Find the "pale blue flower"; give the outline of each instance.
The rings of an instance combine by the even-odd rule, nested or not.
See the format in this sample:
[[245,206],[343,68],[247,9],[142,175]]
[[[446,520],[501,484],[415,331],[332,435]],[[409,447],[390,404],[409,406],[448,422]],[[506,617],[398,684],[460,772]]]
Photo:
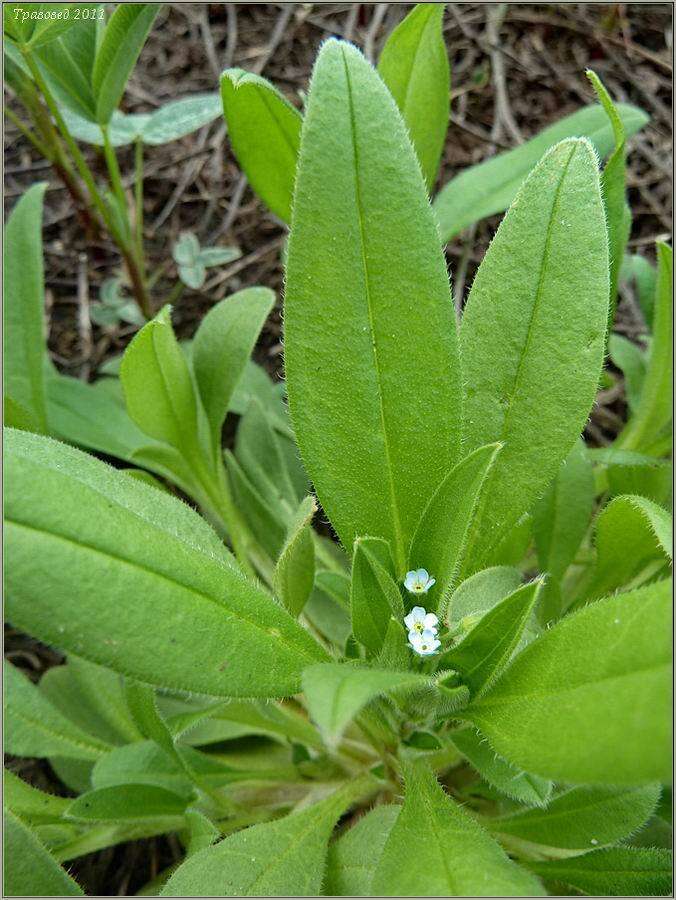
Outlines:
[[435,583],[435,579],[430,576],[426,569],[422,568],[407,572],[404,582],[404,586],[410,593],[419,594],[426,593]]
[[441,643],[437,638],[435,632],[430,629],[426,629],[421,632],[413,631],[409,632],[409,645],[419,656],[427,656],[436,653]]
[[415,606],[411,611],[404,619],[404,623],[409,632],[409,637],[414,634],[421,634],[427,630],[436,635],[437,631],[438,619],[434,613],[427,613],[424,607]]

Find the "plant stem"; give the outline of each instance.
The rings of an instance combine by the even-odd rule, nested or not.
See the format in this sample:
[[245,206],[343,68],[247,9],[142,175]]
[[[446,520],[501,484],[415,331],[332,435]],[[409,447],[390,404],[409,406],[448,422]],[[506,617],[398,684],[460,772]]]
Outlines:
[[134,191],[135,203],[135,230],[137,253],[142,269],[142,274],[146,277],[143,268],[144,253],[143,246],[144,214],[143,205],[143,193],[144,189],[143,178],[143,141],[139,136],[135,143],[135,187]]
[[46,158],[51,163],[53,163],[53,154],[52,150],[47,148],[39,139],[20,119],[8,106],[4,112],[10,120],[20,131],[42,156]]

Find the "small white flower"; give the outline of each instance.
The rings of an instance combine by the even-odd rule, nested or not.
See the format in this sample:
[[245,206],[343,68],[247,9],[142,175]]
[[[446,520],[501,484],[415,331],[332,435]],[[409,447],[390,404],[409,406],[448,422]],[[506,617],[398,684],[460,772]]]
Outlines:
[[440,646],[441,642],[437,638],[434,631],[427,629],[421,632],[410,631],[409,636],[409,645],[415,652],[421,656],[425,656],[434,654]]
[[438,619],[434,613],[427,613],[424,607],[415,606],[411,611],[403,620],[410,634],[420,634],[426,630],[430,630],[436,635],[437,631]]
[[431,587],[435,584],[435,579],[430,576],[426,569],[422,568],[407,572],[404,582],[404,586],[410,593],[419,594],[427,593]]

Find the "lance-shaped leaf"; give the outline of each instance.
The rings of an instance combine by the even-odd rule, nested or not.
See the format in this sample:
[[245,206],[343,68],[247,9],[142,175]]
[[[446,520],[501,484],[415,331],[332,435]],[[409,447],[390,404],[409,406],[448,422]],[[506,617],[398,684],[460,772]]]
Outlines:
[[552,795],[552,782],[516,768],[494,752],[487,740],[478,732],[470,727],[452,732],[452,740],[455,745],[482,777],[500,792],[522,803],[532,806],[544,806]]
[[291,210],[302,120],[301,115],[270,82],[260,76],[237,69],[228,69],[221,75],[221,94],[224,113],[233,150],[252,187],[275,214],[288,223],[291,218]]
[[150,437],[165,443],[189,456],[195,451],[198,431],[198,403],[189,367],[174,334],[170,319],[171,307],[167,305],[137,333],[125,352],[121,367],[121,380],[128,413],[132,420]]
[[631,214],[628,208],[626,198],[626,137],[624,124],[617,108],[597,74],[592,70],[587,70],[587,75],[608,118],[612,127],[615,145],[604,167],[601,181],[608,228],[610,271],[609,324],[613,321],[617,299],[617,291],[620,269],[631,225]]
[[489,820],[492,832],[513,836],[525,842],[573,851],[585,851],[623,840],[643,826],[653,813],[660,795],[660,785],[654,784],[645,786],[620,788],[608,787],[574,787],[559,794],[543,809],[532,809],[522,810]]
[[203,319],[196,333],[192,348],[192,363],[200,395],[211,429],[214,447],[220,446],[221,428],[230,404],[235,387],[240,379],[263,324],[275,301],[274,293],[266,288],[254,287],[239,291],[216,304]]
[[382,850],[401,808],[395,805],[388,804],[375,807],[359,819],[355,825],[341,835],[329,848],[324,893],[329,896],[371,896],[371,882]]
[[200,517],[175,498],[133,479],[78,451],[37,435],[8,431],[5,440],[9,492],[6,499],[8,572],[8,618],[17,626],[47,642],[150,684],[218,696],[282,696],[297,691],[302,669],[325,656],[313,639],[262,590],[246,580],[218,548],[217,538]]
[[321,502],[345,547],[351,548],[356,536],[366,534],[386,538],[392,547],[397,577],[404,574],[408,546],[425,504],[458,457],[460,434],[460,387],[454,316],[443,255],[417,160],[392,96],[356,48],[332,39],[322,46],[314,71],[303,128],[288,257],[285,320],[286,371],[290,406],[300,449]]
[[650,848],[617,847],[604,849],[568,859],[526,862],[527,867],[547,881],[565,885],[590,896],[668,896],[672,890],[672,855],[669,850]]
[[635,591],[603,599],[560,621],[525,648],[492,688],[463,714],[483,731],[497,751],[514,765],[555,780],[591,784],[643,784],[670,777],[670,739],[671,581],[662,581]]
[[582,589],[582,598],[588,600],[603,596],[620,587],[628,585],[643,572],[643,581],[649,578],[672,559],[672,523],[670,514],[663,508],[644,497],[627,495],[615,498],[601,512],[597,521],[595,538],[597,554],[596,566],[590,572],[588,581]]
[[31,824],[52,823],[58,822],[71,802],[70,798],[53,795],[40,790],[24,781],[8,769],[3,769],[3,800],[4,806]]
[[488,445],[475,451],[455,466],[442,482],[430,500],[415,531],[409,552],[408,567],[413,570],[423,565],[437,580],[430,592],[430,602],[433,608],[441,605],[449,596],[462,561],[466,537],[486,477],[500,450],[500,445]]
[[81,821],[115,822],[129,820],[166,817],[181,817],[187,804],[186,799],[164,788],[154,785],[128,784],[120,784],[90,791],[75,799],[68,808],[67,814],[69,818]]
[[323,663],[308,667],[303,674],[302,684],[311,717],[318,726],[327,742],[335,746],[345,728],[353,717],[371,700],[384,693],[429,685],[431,679],[419,673],[388,671],[355,666],[351,664]]
[[646,323],[650,328],[652,324],[657,273],[655,268],[651,262],[643,256],[636,254],[629,254],[624,257],[620,271],[620,281],[634,281],[639,304]]
[[83,890],[60,866],[32,829],[20,818],[5,807],[4,814],[4,890],[9,897],[23,896],[27,897],[80,896],[84,894]]
[[617,447],[628,450],[641,450],[647,447],[671,422],[673,399],[673,360],[672,351],[673,329],[673,251],[667,244],[657,243],[658,271],[653,318],[653,335],[649,352],[646,372],[643,381],[637,409],[617,441]]
[[[504,535],[530,507],[556,473],[583,428],[593,402],[602,365],[608,303],[608,256],[606,228],[596,156],[586,140],[565,140],[552,149],[531,173],[501,224],[475,278],[462,321],[461,342],[466,401],[465,414],[467,447],[473,448],[498,440],[505,445],[488,475],[480,504],[481,509],[469,549],[469,568],[479,569]],[[547,393],[546,405],[538,400]]]
[[444,607],[440,606],[439,611],[440,616],[448,625],[464,622],[468,626],[477,621],[500,602],[515,591],[523,582],[522,576],[518,569],[506,566],[495,566],[476,573],[461,583],[452,594]]
[[349,805],[354,794],[365,785],[357,781],[318,803],[274,822],[257,825],[244,829],[215,845],[195,854],[185,861],[172,876],[161,895],[194,897],[217,896],[311,896],[320,894],[329,838],[337,820]]
[[121,98],[128,80],[154,21],[161,8],[159,4],[146,4],[126,3],[118,5],[107,23],[97,49],[91,76],[92,88],[96,103],[96,121],[100,124],[107,125]]
[[511,861],[489,834],[443,790],[429,769],[421,763],[405,767],[406,787],[404,805],[388,837],[371,884],[371,891],[374,896],[539,896],[545,894],[537,879]]
[[353,556],[350,590],[350,603],[353,634],[372,654],[378,653],[382,647],[390,617],[402,620],[405,613],[400,591],[393,577],[393,565],[389,546],[386,541],[378,538],[363,537],[356,540]]
[[12,665],[4,662],[4,708],[6,728],[4,735],[5,751],[15,755],[44,757],[54,755],[60,755],[76,759],[95,760],[110,749],[110,745],[85,732],[60,713],[28,678]]
[[468,686],[474,698],[485,691],[506,665],[522,637],[537,601],[542,585],[542,581],[536,581],[519,588],[503,600],[484,616],[459,645],[444,655],[444,666],[458,671],[464,684]]
[[635,413],[638,407],[647,364],[648,354],[639,345],[620,334],[613,333],[608,336],[608,350],[611,361],[622,371],[624,378],[625,397],[631,414]]
[[46,182],[32,185],[12,210],[6,225],[3,264],[4,318],[3,346],[4,356],[4,390],[11,400],[27,417],[24,426],[43,433],[47,430],[44,372],[45,366],[43,261],[42,256],[42,212]]
[[[583,108],[553,124],[522,145],[485,161],[462,172],[441,189],[434,203],[434,207],[442,240],[446,242],[469,225],[484,218],[507,209],[512,202],[527,175],[543,155],[558,142],[570,137],[586,137],[593,145],[601,158],[605,157],[614,147],[613,129],[602,106],[594,105]],[[626,135],[631,136],[644,126],[650,118],[642,109],[626,104],[617,104],[617,110],[623,122]]]
[[311,523],[317,507],[312,497],[307,497],[300,505],[289,529],[287,539],[276,565],[274,576],[275,592],[291,615],[297,617],[303,609],[312,591],[315,571],[315,550],[312,535]]
[[404,119],[423,171],[429,191],[433,186],[437,175],[450,115],[450,71],[442,27],[444,4],[419,3],[404,19],[389,36],[382,50],[378,64],[378,72],[394,97]]

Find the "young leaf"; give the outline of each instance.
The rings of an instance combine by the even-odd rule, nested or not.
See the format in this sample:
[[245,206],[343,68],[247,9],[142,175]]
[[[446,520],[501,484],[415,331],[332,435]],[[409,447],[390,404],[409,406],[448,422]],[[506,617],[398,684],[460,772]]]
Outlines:
[[449,625],[467,620],[467,624],[479,619],[518,588],[522,583],[522,576],[518,569],[506,566],[495,566],[476,573],[461,583],[451,595],[445,608],[439,607],[439,616]]
[[480,733],[470,727],[451,733],[452,741],[458,749],[485,780],[503,794],[529,806],[544,806],[550,798],[552,790],[552,782],[523,771],[513,766],[493,751],[488,742]]
[[70,799],[46,793],[40,790],[24,781],[7,768],[3,770],[3,802],[5,807],[9,808],[12,812],[33,824],[59,821],[70,803]]
[[5,662],[3,670],[4,678],[5,751],[18,756],[32,756],[43,757],[57,755],[86,760],[95,760],[110,749],[110,745],[81,730],[55,708],[17,667]]
[[133,720],[126,702],[124,679],[117,673],[69,654],[67,665],[58,667],[58,673],[61,677],[54,680],[54,668],[47,671],[40,681],[40,688],[68,717],[77,719],[78,712],[83,712],[86,720],[90,723],[88,731],[96,721],[94,734],[101,733],[102,738],[116,744],[137,740],[142,736]]
[[[595,153],[587,140],[566,140],[555,146],[531,173],[501,224],[475,278],[462,321],[461,346],[466,393],[465,422],[469,449],[499,440],[505,445],[488,475],[480,504],[481,510],[468,551],[470,568],[480,569],[502,537],[530,507],[556,473],[581,432],[593,402],[602,365],[608,302],[608,254],[606,228]],[[547,393],[547,403],[535,402]]]
[[5,861],[4,882],[4,890],[7,896],[16,897],[82,896],[84,893],[78,884],[62,869],[37,836],[17,815],[5,807],[4,814],[4,857]]
[[599,784],[643,784],[668,778],[670,767],[670,629],[671,583],[665,580],[635,591],[600,600],[561,620],[526,647],[498,681],[462,715],[480,728],[498,752],[514,765],[555,780]]
[[330,845],[328,854],[324,893],[329,896],[371,896],[371,883],[380,855],[401,808],[395,805],[380,805],[366,813],[349,829]]
[[262,77],[239,69],[227,69],[221,76],[221,94],[224,113],[233,150],[252,187],[275,214],[288,223],[291,218],[291,209],[302,120],[300,114],[281,94],[275,87]]
[[626,194],[626,136],[623,122],[617,108],[597,74],[589,69],[586,73],[608,117],[613,131],[615,146],[604,167],[601,181],[608,228],[610,271],[610,297],[609,320],[611,324],[614,317],[620,269],[631,225],[631,215],[627,207]]
[[135,480],[80,452],[41,437],[8,430],[4,439],[9,490],[6,500],[8,571],[8,618],[19,627],[52,644],[150,684],[218,696],[280,696],[298,691],[301,669],[325,656],[317,644],[271,597],[245,579],[220,550],[216,537],[200,517],[177,500]]
[[637,849],[629,847],[616,847],[596,851],[567,859],[540,861],[526,861],[528,868],[547,881],[559,883],[591,896],[669,896],[672,891],[672,856],[670,851],[661,849]]
[[147,116],[140,133],[141,138],[146,145],[163,145],[192,133],[217,118],[221,112],[221,101],[217,92],[199,94],[168,102]]
[[390,549],[386,541],[379,538],[361,537],[356,540],[352,564],[352,573],[350,589],[350,604],[353,634],[372,654],[378,653],[381,648],[389,621],[392,616],[400,620],[404,618],[405,613],[400,591],[392,575],[393,567]]
[[511,861],[489,834],[443,790],[430,770],[422,764],[406,767],[406,788],[404,805],[388,836],[371,884],[371,891],[374,896],[539,896],[545,894],[537,879]]
[[[439,225],[441,240],[445,243],[469,225],[508,208],[517,194],[525,178],[541,157],[559,142],[570,137],[587,137],[602,159],[612,150],[614,143],[613,130],[602,107],[595,105],[583,108],[548,127],[533,138],[520,146],[491,158],[462,172],[442,188],[434,202],[434,209]],[[640,130],[650,118],[642,109],[626,104],[618,104],[617,109],[628,137]]]
[[638,407],[647,365],[647,352],[643,350],[635,343],[622,335],[614,333],[609,335],[608,342],[608,348],[610,359],[622,372],[624,376],[624,382],[625,394],[629,410],[632,415],[637,411]]
[[397,576],[404,575],[408,545],[425,505],[458,456],[460,436],[460,385],[454,315],[444,260],[419,167],[399,113],[388,91],[360,53],[348,44],[331,39],[322,46],[313,75],[304,122],[288,254],[285,329],[286,367],[290,406],[299,446],[320,500],[345,547],[351,548],[357,535],[383,536],[392,546]]
[[44,380],[45,361],[43,264],[42,257],[42,215],[44,194],[47,186],[45,182],[32,185],[12,210],[6,225],[3,262],[4,320],[3,348],[4,352],[4,389],[14,405],[22,410],[27,418],[22,427],[30,425],[31,429],[43,433],[47,432],[47,419]]
[[382,50],[378,64],[378,72],[392,94],[403,117],[420,163],[429,191],[434,187],[449,121],[450,107],[450,73],[447,52],[442,29],[444,4],[419,3],[389,35]]
[[551,847],[585,852],[600,846],[615,843],[627,837],[644,825],[653,813],[660,795],[660,785],[653,784],[641,787],[574,787],[559,794],[543,809],[527,809],[489,820],[492,832],[513,836],[527,842]]
[[[597,560],[595,568],[590,571],[588,583],[582,588],[582,598],[588,600],[603,596],[618,588],[629,585],[650,564],[658,566],[672,560],[672,523],[670,514],[663,508],[645,498],[637,496],[621,496],[612,500],[601,512],[596,523],[596,541]],[[644,580],[654,574],[650,569],[645,574]]]
[[409,570],[423,565],[436,579],[436,584],[431,590],[433,607],[443,604],[453,588],[455,579],[462,561],[466,535],[476,507],[484,481],[500,450],[500,445],[488,445],[473,452],[454,467],[441,483],[426,507],[414,534],[408,559]]
[[257,398],[253,397],[239,424],[237,432],[235,449],[238,460],[262,497],[269,502],[285,521],[289,521],[293,512],[297,506],[296,490],[282,449],[281,438],[273,427],[272,420],[261,403]]
[[118,105],[135,64],[161,6],[156,4],[125,3],[118,5],[107,23],[97,49],[91,77],[91,82],[96,104],[96,122],[105,126]]
[[336,821],[352,800],[352,792],[364,786],[354,781],[350,786],[311,806],[274,822],[261,824],[244,829],[215,845],[193,855],[182,864],[168,882],[161,895],[193,897],[216,896],[311,896],[320,894],[329,838]]
[[313,588],[315,568],[315,555],[311,523],[317,507],[312,497],[307,497],[300,506],[290,527],[286,542],[281,552],[275,569],[274,578],[275,592],[284,606],[292,616],[297,617],[303,609]]
[[190,371],[173,332],[170,319],[171,307],[167,305],[136,335],[125,351],[121,367],[121,380],[129,416],[147,435],[180,450],[188,457],[194,449],[198,428],[198,407]]
[[214,447],[220,447],[221,429],[236,386],[242,375],[262,327],[275,302],[275,294],[267,288],[253,287],[239,291],[216,304],[203,319],[195,335],[192,350],[192,363],[200,395],[211,429]]
[[120,821],[164,817],[181,817],[186,807],[186,800],[178,795],[161,787],[153,785],[129,784],[122,784],[98,789],[83,794],[73,801],[68,808],[67,814],[69,818],[82,821],[116,822]]
[[285,518],[278,508],[273,508],[252,483],[233,454],[226,449],[225,458],[227,470],[236,504],[259,542],[272,560],[277,558],[285,542],[288,526]]
[[646,323],[649,329],[652,325],[657,273],[655,267],[643,256],[636,254],[629,254],[624,257],[620,271],[620,281],[635,281],[638,301]]
[[303,673],[302,682],[310,716],[319,727],[326,742],[333,746],[337,744],[343,731],[350,721],[369,701],[382,694],[392,691],[424,686],[430,683],[429,677],[413,672],[400,672],[360,667],[350,664],[324,663],[308,667]]
[[444,655],[444,666],[458,671],[464,684],[468,686],[474,699],[484,693],[504,668],[518,645],[537,602],[542,585],[542,581],[534,581],[519,588],[486,613],[459,645]]
[[220,837],[220,831],[206,816],[196,809],[188,809],[184,815],[188,824],[188,840],[186,846],[186,857],[189,857],[200,851],[207,848],[216,842]]
[[653,335],[648,357],[647,367],[638,404],[638,408],[617,440],[616,446],[628,450],[644,450],[670,422],[672,415],[672,402],[673,360],[672,353],[673,327],[673,251],[667,244],[657,243],[658,271],[653,319]]

